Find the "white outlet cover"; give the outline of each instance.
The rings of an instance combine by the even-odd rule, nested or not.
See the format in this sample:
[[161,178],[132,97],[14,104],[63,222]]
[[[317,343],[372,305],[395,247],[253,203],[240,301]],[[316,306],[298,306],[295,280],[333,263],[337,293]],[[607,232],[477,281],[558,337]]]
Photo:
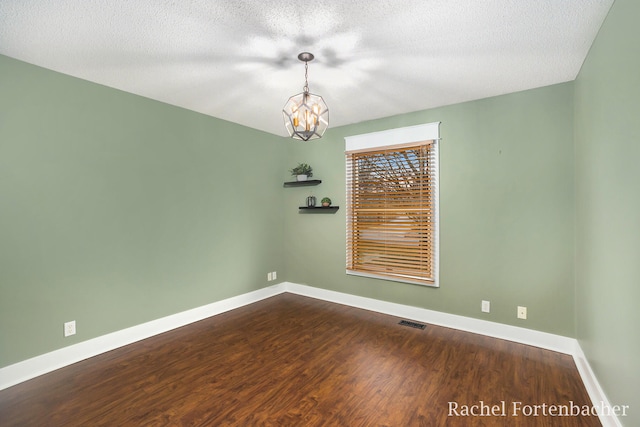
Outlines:
[[64,336],[66,337],[71,336],[76,334],[76,323],[75,321],[72,321],[64,323]]
[[482,313],[483,312],[489,313],[490,311],[490,301],[483,300],[481,306]]
[[527,307],[519,306],[518,305],[517,313],[517,317],[520,319],[527,319]]
[[272,273],[272,279],[275,280],[277,279],[277,272],[275,271],[273,272]]

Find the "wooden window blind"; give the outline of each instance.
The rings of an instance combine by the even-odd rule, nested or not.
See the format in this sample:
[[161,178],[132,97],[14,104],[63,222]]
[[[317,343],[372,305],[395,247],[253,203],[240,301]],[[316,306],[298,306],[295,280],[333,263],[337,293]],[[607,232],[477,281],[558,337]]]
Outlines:
[[437,252],[437,233],[438,157],[436,140],[419,142],[379,148],[346,151],[347,185],[347,273],[436,286]]

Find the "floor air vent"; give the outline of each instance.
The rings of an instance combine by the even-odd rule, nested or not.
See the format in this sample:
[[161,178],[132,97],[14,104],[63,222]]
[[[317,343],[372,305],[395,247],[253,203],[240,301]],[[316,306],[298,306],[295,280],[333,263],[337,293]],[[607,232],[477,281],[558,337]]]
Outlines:
[[426,325],[424,324],[414,322],[405,320],[401,320],[399,323],[400,325],[420,329],[425,329]]

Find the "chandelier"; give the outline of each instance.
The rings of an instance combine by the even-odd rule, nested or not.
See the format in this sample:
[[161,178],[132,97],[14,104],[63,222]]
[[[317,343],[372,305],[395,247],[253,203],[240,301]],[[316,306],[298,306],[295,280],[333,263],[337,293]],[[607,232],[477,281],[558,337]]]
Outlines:
[[298,59],[305,63],[305,83],[303,87],[303,92],[289,98],[282,111],[284,120],[285,127],[291,138],[307,141],[311,139],[321,138],[328,127],[329,121],[329,111],[327,106],[322,97],[309,92],[308,79],[308,63],[314,59],[314,55],[308,52],[303,52],[298,55]]

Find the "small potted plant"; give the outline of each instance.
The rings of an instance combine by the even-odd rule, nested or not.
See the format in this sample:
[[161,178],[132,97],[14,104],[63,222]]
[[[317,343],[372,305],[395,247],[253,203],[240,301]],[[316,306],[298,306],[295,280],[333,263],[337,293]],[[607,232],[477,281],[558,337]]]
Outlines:
[[331,199],[327,197],[323,197],[321,201],[323,207],[329,207],[331,204]]
[[305,181],[309,178],[313,176],[312,170],[311,166],[305,163],[301,163],[294,168],[290,170],[292,176],[296,177],[296,181]]

